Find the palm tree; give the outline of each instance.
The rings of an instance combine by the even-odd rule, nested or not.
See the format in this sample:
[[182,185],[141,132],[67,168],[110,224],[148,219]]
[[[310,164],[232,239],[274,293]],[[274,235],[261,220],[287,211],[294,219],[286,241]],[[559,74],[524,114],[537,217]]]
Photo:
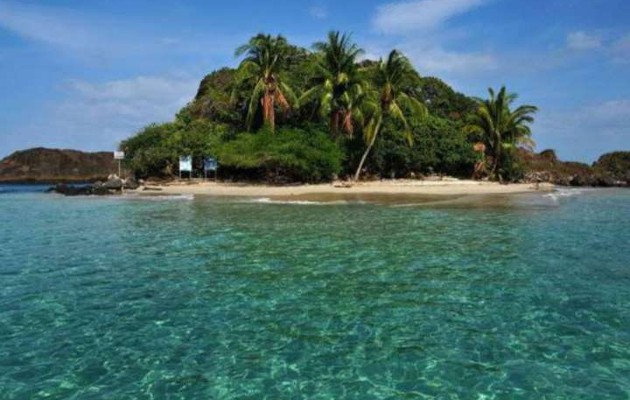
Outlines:
[[488,88],[489,98],[485,100],[477,99],[478,105],[477,112],[471,115],[469,123],[465,128],[468,133],[480,136],[484,142],[492,160],[490,175],[501,180],[499,172],[501,166],[504,153],[519,146],[532,148],[535,144],[531,138],[531,129],[529,125],[534,121],[533,114],[537,112],[537,107],[529,105],[521,105],[513,111],[509,108],[517,98],[517,94],[507,92],[504,85],[497,94],[492,88]]
[[374,80],[378,97],[378,105],[374,110],[364,131],[364,138],[367,145],[354,176],[355,181],[359,179],[362,168],[376,140],[381,128],[384,118],[391,117],[401,122],[404,128],[402,133],[409,143],[412,144],[412,134],[403,109],[415,117],[422,118],[428,113],[425,105],[410,95],[411,91],[418,86],[419,76],[407,58],[396,50],[392,50],[386,60],[379,60],[376,68]]
[[359,117],[361,100],[365,99],[365,82],[360,76],[357,61],[358,56],[363,52],[351,39],[350,35],[341,33],[337,31],[331,31],[328,35],[328,41],[315,43],[313,47],[319,54],[313,86],[300,97],[300,105],[315,98],[320,115],[324,118],[328,118],[330,130],[333,135],[337,135],[342,130],[352,135],[354,128],[353,120]]
[[275,130],[275,109],[276,103],[286,114],[290,109],[292,104],[297,103],[296,98],[291,88],[283,82],[280,75],[285,65],[288,46],[286,39],[280,35],[273,37],[267,34],[258,34],[249,40],[249,42],[239,47],[234,54],[238,57],[246,53],[246,56],[239,65],[237,79],[237,88],[245,84],[253,88],[248,102],[246,122],[248,129],[252,129],[258,107],[262,105],[262,116],[264,123],[268,125],[272,132]]

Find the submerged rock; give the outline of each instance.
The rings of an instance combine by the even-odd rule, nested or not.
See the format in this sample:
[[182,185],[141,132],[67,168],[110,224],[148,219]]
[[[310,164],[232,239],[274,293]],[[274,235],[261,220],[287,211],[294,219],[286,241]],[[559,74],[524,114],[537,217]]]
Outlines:
[[92,185],[77,185],[57,184],[49,189],[48,191],[57,193],[69,196],[88,195],[92,194]]

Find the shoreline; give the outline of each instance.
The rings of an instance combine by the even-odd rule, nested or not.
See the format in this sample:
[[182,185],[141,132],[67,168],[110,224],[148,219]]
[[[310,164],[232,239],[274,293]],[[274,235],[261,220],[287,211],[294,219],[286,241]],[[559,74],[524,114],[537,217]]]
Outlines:
[[354,183],[347,186],[343,183],[314,184],[310,185],[279,186],[248,184],[205,182],[173,182],[157,185],[146,185],[150,190],[134,192],[141,196],[178,195],[257,198],[268,199],[272,201],[312,201],[323,202],[346,201],[389,202],[393,199],[402,202],[417,200],[424,197],[424,201],[452,199],[463,196],[480,195],[509,195],[533,193],[547,193],[555,190],[555,186],[550,184],[500,184],[495,182],[464,180],[425,181],[411,180],[393,180],[391,181],[375,181]]

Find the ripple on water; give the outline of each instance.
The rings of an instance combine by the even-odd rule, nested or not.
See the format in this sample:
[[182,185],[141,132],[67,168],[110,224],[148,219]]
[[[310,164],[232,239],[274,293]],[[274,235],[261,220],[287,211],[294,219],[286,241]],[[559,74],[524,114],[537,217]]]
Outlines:
[[630,392],[630,292],[628,266],[623,250],[630,242],[626,221],[630,214],[628,192],[606,191],[564,197],[556,206],[517,202],[509,207],[388,207],[365,204],[329,204],[325,207],[200,199],[181,201],[139,201],[127,199],[66,199],[27,194],[0,197],[0,278],[0,398],[354,398],[359,399],[420,398],[626,398]]

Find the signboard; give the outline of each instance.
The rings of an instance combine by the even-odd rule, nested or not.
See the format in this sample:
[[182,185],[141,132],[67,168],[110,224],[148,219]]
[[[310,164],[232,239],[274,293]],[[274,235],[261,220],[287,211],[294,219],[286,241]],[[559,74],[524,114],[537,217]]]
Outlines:
[[216,171],[218,166],[218,162],[215,158],[205,157],[203,163],[205,172],[212,171]]
[[180,156],[179,161],[179,171],[182,172],[192,172],[192,156],[188,155],[190,156]]
[[125,158],[125,155],[124,151],[114,151],[114,159],[117,160],[121,160]]

